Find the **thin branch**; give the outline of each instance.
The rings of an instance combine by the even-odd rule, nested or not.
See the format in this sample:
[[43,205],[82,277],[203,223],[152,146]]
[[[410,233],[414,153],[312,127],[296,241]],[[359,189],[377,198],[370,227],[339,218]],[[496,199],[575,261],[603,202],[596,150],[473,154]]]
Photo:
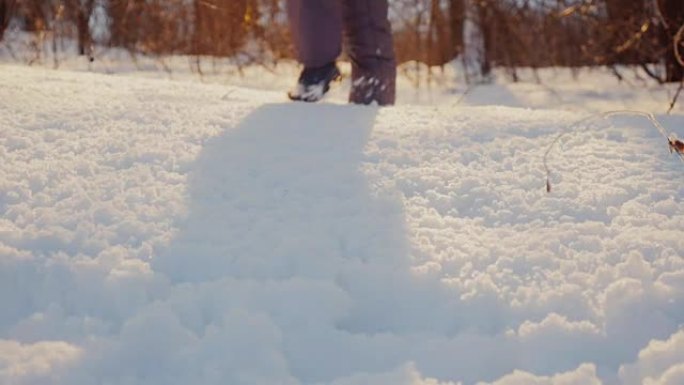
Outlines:
[[684,23],[679,29],[675,36],[673,40],[673,47],[675,56],[679,64],[683,67],[684,67],[684,58],[683,58],[681,53],[680,52],[680,45],[682,42],[684,38]]
[[[679,29],[675,36],[673,40],[673,48],[675,57],[680,66],[684,67],[684,59],[681,54],[679,49],[683,39],[684,39],[684,23]],[[682,79],[676,92],[670,104],[670,106],[667,112],[669,114],[673,109],[678,99],[681,92],[684,87],[684,79]]]
[[681,80],[678,88],[670,104],[667,114],[670,114],[676,104],[679,97],[683,88],[684,88],[684,79],[682,80]]
[[460,104],[466,97],[478,84],[472,83],[468,84],[467,85],[467,86],[456,101],[452,103],[452,107],[454,107]]
[[[548,166],[548,157],[555,145],[559,142],[561,138],[569,133],[565,132],[557,135],[547,149],[543,157],[543,163],[546,175],[546,187],[547,193],[551,192],[550,174],[551,172]],[[589,120],[596,119],[596,115],[591,115],[580,120],[572,124],[569,129],[573,133],[575,129]]]
[[664,84],[665,83],[664,79],[660,76],[659,76],[654,72],[650,69],[646,63],[640,63],[640,66],[648,76],[655,80],[660,84]]
[[646,20],[641,26],[637,32],[635,33],[628,39],[614,49],[614,52],[619,54],[625,51],[634,46],[637,42],[641,41],[644,34],[649,30],[650,26],[650,20]]

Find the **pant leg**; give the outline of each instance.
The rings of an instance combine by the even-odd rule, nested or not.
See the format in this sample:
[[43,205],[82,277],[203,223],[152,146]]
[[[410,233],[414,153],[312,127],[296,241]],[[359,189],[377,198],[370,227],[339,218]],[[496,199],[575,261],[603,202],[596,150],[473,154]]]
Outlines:
[[388,0],[342,0],[344,32],[349,56],[352,62],[352,86],[349,99],[351,103],[366,104],[376,102],[381,105],[393,105],[395,100],[396,67],[391,26],[388,17]]
[[292,38],[299,62],[306,67],[319,67],[336,60],[341,52],[342,40],[342,20],[340,4],[340,0],[287,0],[287,11]]

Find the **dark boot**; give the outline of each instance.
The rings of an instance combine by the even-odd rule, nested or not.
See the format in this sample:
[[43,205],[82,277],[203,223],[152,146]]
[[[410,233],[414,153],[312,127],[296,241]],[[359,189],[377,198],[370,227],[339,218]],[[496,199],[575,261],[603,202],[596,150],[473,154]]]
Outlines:
[[320,100],[330,88],[330,83],[340,78],[340,72],[334,61],[321,67],[309,68],[305,67],[301,73],[298,81],[297,88],[287,94],[291,100],[310,102],[315,102]]

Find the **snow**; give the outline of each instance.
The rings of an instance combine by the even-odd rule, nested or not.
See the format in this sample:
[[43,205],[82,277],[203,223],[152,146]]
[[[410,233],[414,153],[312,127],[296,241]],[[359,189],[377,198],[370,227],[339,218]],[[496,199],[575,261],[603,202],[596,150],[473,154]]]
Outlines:
[[[346,106],[343,83],[323,104],[288,103],[279,83],[268,85],[268,71],[250,68],[234,83],[176,75],[173,81],[153,72],[106,75],[73,66],[72,71],[0,65],[0,375],[2,384],[307,384],[508,385],[681,384],[684,369],[684,218],[682,162],[668,152],[666,140],[645,118],[632,116],[590,120],[574,129],[572,125],[594,112],[630,108],[653,112],[666,129],[683,136],[684,109],[665,116],[670,89],[620,84],[603,71],[588,72],[577,82],[561,71],[542,72],[546,84],[497,82],[472,88],[465,94],[448,86],[413,90],[402,76],[397,107]],[[552,193],[546,193],[543,157],[550,143],[562,132],[567,132],[550,156]]]

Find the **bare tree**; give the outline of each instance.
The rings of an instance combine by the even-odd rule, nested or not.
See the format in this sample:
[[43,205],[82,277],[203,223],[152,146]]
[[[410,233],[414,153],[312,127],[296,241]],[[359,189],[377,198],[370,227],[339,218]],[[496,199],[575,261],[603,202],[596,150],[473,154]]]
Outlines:
[[16,6],[16,0],[0,0],[0,41],[3,41],[4,33],[10,22],[13,15],[14,15],[14,11]]
[[662,42],[665,47],[664,63],[666,72],[665,77],[665,82],[680,82],[684,80],[684,67],[678,60],[676,50],[680,48],[678,42],[675,41],[675,37],[680,29],[684,24],[684,2],[680,0],[656,0],[662,16],[664,25],[662,29],[661,36]]
[[463,34],[465,19],[465,0],[449,0],[448,7],[449,5],[448,12],[449,20],[448,18],[450,36],[448,56],[452,58],[463,52],[463,40],[464,34]]
[[65,0],[67,16],[76,26],[77,34],[78,49],[79,55],[85,55],[90,53],[90,48],[92,44],[92,39],[90,27],[90,20],[95,7],[95,0]]

